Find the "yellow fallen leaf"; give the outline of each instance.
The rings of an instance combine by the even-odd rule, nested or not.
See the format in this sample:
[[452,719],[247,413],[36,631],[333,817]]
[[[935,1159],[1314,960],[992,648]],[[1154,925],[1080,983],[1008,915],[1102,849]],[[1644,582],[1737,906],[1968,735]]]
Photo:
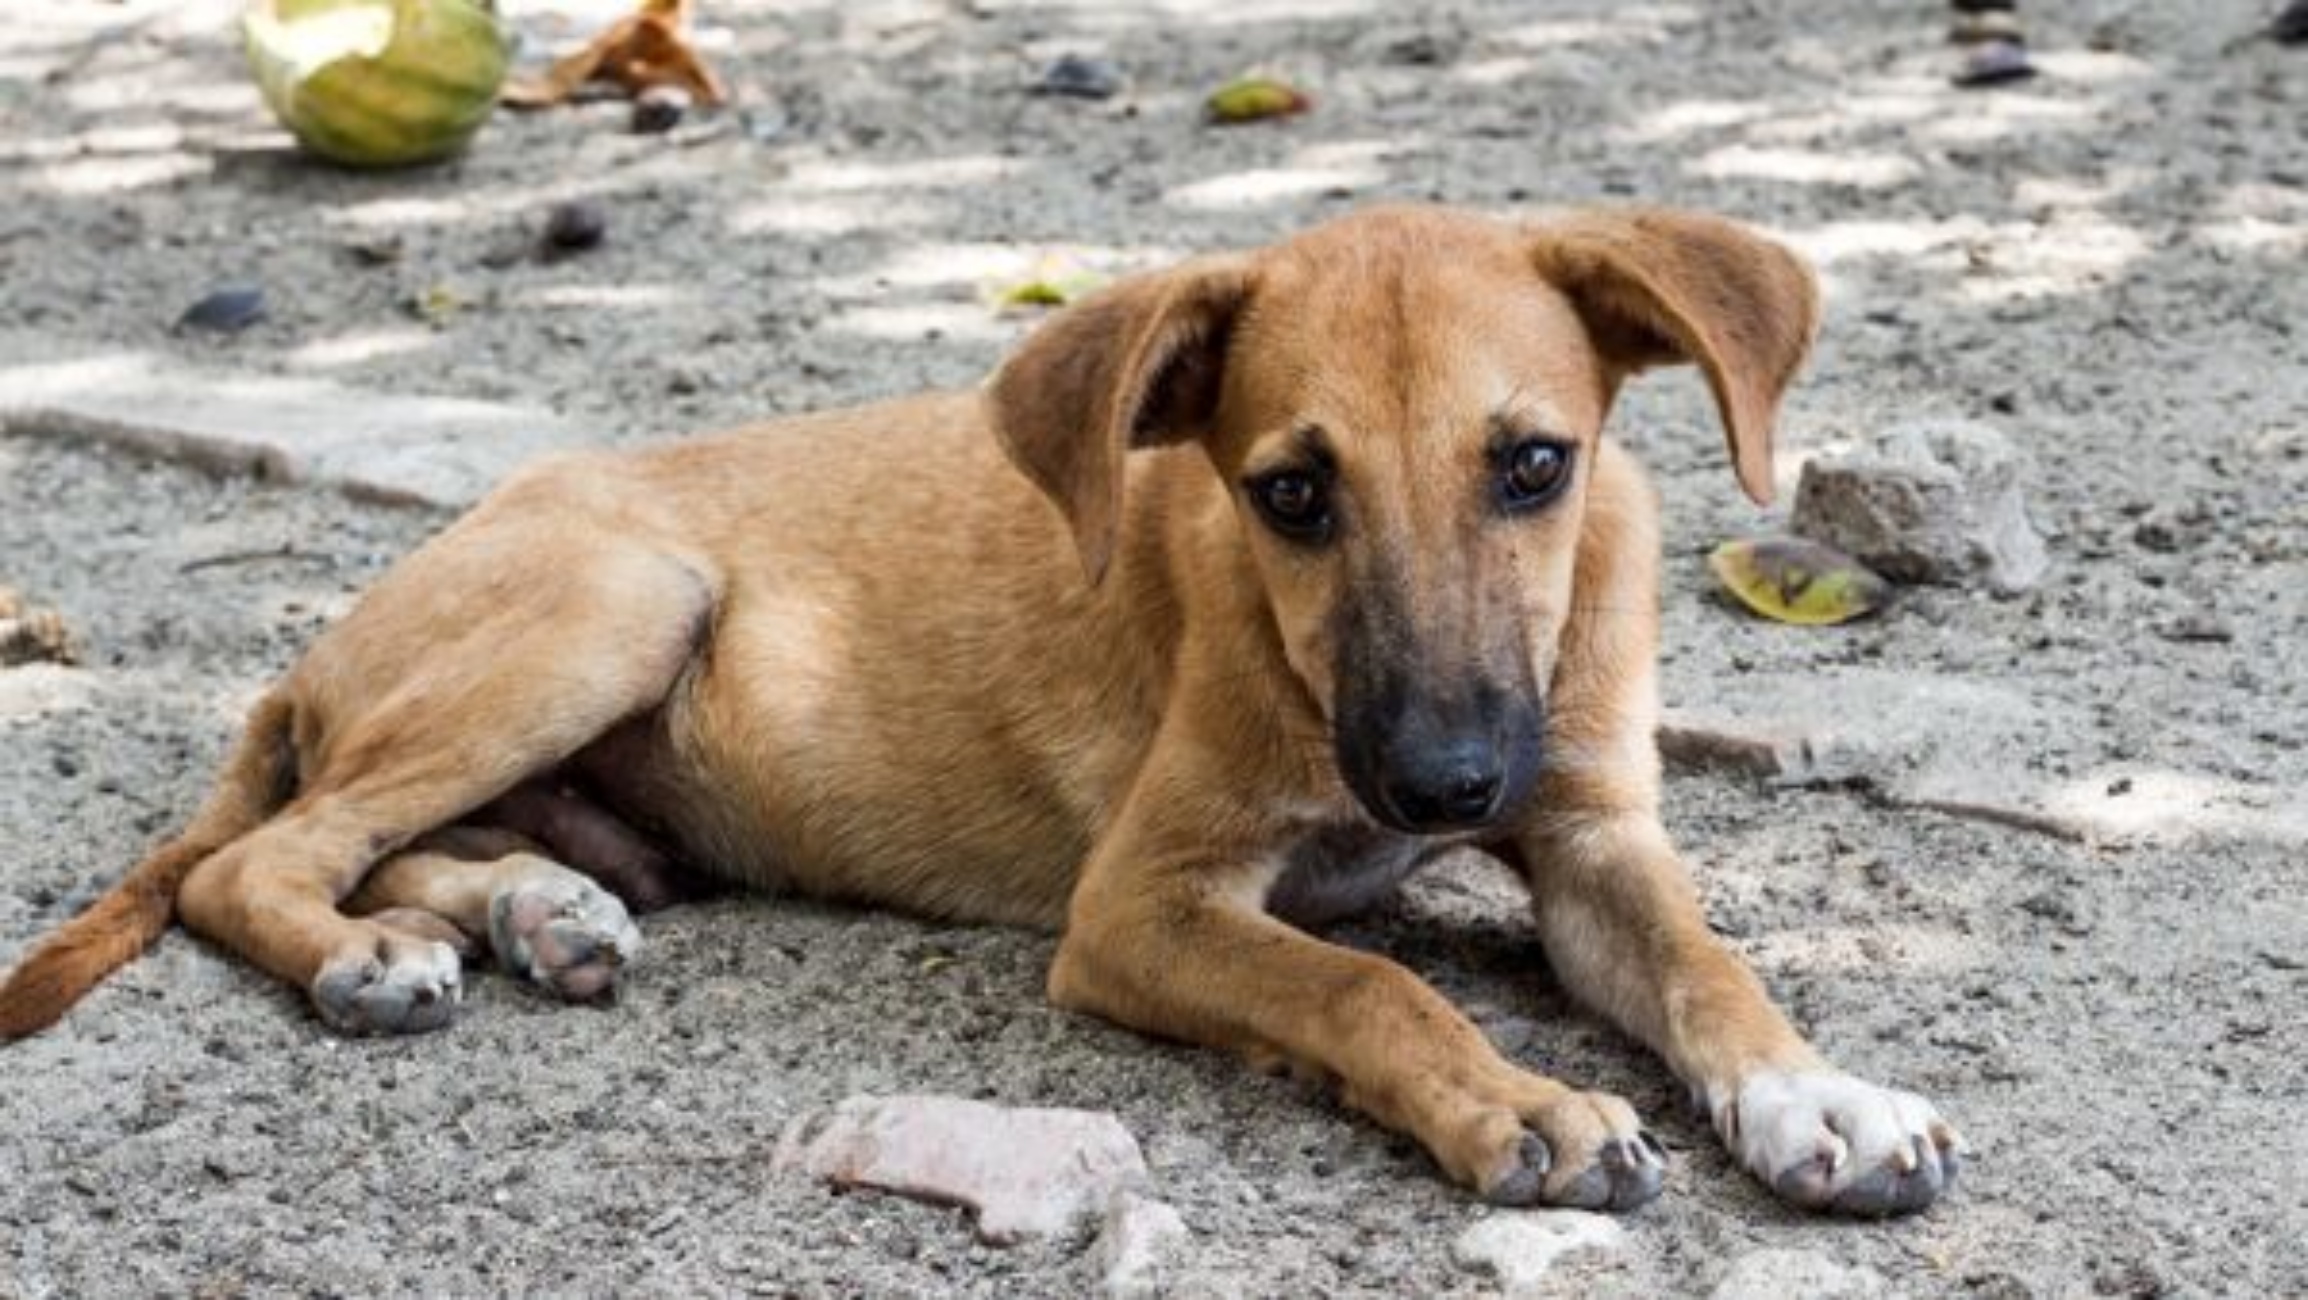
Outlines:
[[992,306],[999,312],[1064,306],[1104,286],[1111,277],[1060,254],[1052,254],[1041,258],[1025,277],[988,286],[987,296]]
[[1230,82],[1213,92],[1205,102],[1206,113],[1211,121],[1221,124],[1239,124],[1295,115],[1310,110],[1313,101],[1297,88],[1274,78],[1250,76]]
[[446,327],[454,316],[472,304],[454,285],[436,283],[412,294],[404,300],[404,306],[410,315],[437,329]]
[[1890,585],[1851,557],[1817,543],[1795,537],[1771,537],[1725,542],[1710,554],[1709,566],[1727,590],[1753,613],[1784,623],[1811,626],[1840,624],[1877,611],[1889,602]]

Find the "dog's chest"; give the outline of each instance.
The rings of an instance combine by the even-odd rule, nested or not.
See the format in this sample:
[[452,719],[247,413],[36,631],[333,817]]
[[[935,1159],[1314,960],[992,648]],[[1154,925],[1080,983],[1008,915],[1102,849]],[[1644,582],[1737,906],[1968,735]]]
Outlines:
[[1349,823],[1317,827],[1283,854],[1284,867],[1267,892],[1267,911],[1297,926],[1316,926],[1343,919],[1381,903],[1437,851],[1433,844],[1376,827]]

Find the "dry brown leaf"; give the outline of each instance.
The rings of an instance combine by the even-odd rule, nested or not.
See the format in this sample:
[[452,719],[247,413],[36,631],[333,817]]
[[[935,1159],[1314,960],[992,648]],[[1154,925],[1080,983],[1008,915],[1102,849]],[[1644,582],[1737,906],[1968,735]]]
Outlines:
[[643,0],[637,12],[617,21],[582,49],[555,62],[541,78],[516,77],[507,82],[500,99],[515,108],[541,108],[565,102],[591,81],[617,84],[629,97],[658,86],[677,86],[703,106],[726,102],[725,86],[690,45],[685,34],[691,0]]

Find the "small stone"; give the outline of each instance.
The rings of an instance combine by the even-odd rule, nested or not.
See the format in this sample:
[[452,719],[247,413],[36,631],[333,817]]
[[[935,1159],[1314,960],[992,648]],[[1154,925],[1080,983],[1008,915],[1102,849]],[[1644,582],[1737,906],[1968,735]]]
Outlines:
[[842,1186],[868,1186],[931,1201],[963,1205],[975,1211],[979,1238],[995,1246],[1066,1233],[1084,1218],[1104,1212],[1122,1192],[1144,1185],[1149,1176],[1137,1142],[1112,1114],[1061,1109],[1013,1109],[961,1098],[914,1095],[847,1098],[832,1110],[799,1119],[782,1135],[774,1161],[776,1168],[798,1170]]
[[1464,1231],[1452,1245],[1452,1258],[1462,1267],[1495,1275],[1508,1299],[1537,1295],[1544,1279],[1562,1257],[1579,1250],[1615,1250],[1623,1243],[1625,1232],[1618,1222],[1607,1216],[1580,1211],[1560,1210],[1492,1214]]
[[678,87],[667,85],[650,87],[639,94],[634,101],[631,119],[631,130],[636,134],[659,134],[667,132],[680,124],[691,107],[692,101],[688,92]]
[[1382,56],[1387,63],[1405,66],[1436,66],[1449,62],[1453,52],[1442,38],[1431,32],[1418,32],[1392,40],[1383,49]]
[[187,307],[175,323],[178,330],[196,329],[219,333],[236,333],[262,320],[267,311],[265,290],[257,285],[227,285],[212,290]]
[[1181,1216],[1168,1204],[1126,1190],[1116,1197],[1107,1210],[1104,1225],[1095,1247],[1103,1294],[1118,1300],[1132,1300],[1162,1294],[1167,1273],[1191,1236]]
[[1110,60],[1074,54],[1065,54],[1052,61],[1027,86],[1031,94],[1099,100],[1111,98],[1123,89],[1124,78],[1119,66]]
[[348,256],[357,264],[373,267],[392,265],[402,260],[406,251],[406,239],[398,233],[390,233],[355,237],[343,246]]
[[1801,1297],[1805,1300],[1860,1300],[1885,1294],[1887,1289],[1881,1275],[1863,1266],[1843,1266],[1816,1252],[1790,1249],[1764,1249],[1748,1253],[1736,1260],[1710,1294],[1710,1300],[1784,1300],[1788,1297]]
[[2271,22],[2268,32],[2271,39],[2281,44],[2292,46],[2308,44],[2308,0],[2294,0]]
[[2016,595],[2038,583],[2049,565],[2043,540],[2027,516],[2021,485],[2028,462],[1999,430],[1975,421],[1944,420],[1906,423],[1888,428],[1848,453],[1814,456],[1802,469],[1791,526],[1794,532],[1847,552],[1878,573],[1901,582],[1958,585],[1979,582],[1998,595]]
[[608,223],[606,212],[598,203],[580,199],[555,204],[548,214],[543,236],[545,246],[550,253],[568,254],[591,250],[601,245],[605,239]]
[[2167,641],[2185,644],[2223,644],[2233,641],[2235,634],[2232,625],[2215,614],[2202,611],[2192,611],[2157,624],[2154,630],[2159,637]]
[[1972,47],[1951,80],[1956,86],[1964,88],[1982,88],[2008,84],[2034,77],[2036,72],[2025,46],[2019,39],[1987,39]]
[[0,668],[33,663],[76,664],[78,660],[67,625],[56,611],[25,606],[14,591],[0,586]]

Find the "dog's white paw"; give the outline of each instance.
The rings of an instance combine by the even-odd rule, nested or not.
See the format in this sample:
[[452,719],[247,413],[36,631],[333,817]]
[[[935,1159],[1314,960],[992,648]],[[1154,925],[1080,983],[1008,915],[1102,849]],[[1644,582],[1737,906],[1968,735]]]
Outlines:
[[359,1034],[412,1033],[440,1029],[452,1020],[462,995],[460,954],[447,943],[414,937],[377,926],[375,946],[328,961],[317,974],[309,992],[312,1000],[326,1022],[340,1031]]
[[490,901],[489,926],[492,947],[503,968],[530,979],[568,1000],[590,999],[611,989],[621,969],[640,953],[640,933],[620,900],[582,875],[556,865],[502,888]]
[[1931,1205],[1956,1179],[1964,1145],[1959,1134],[1926,1100],[1912,1093],[1880,1087],[1837,1071],[1753,1074],[1733,1092],[1708,1100],[1716,1131],[1742,1165],[1783,1199],[1805,1207],[1863,1216],[1887,1216],[1917,1212]]

